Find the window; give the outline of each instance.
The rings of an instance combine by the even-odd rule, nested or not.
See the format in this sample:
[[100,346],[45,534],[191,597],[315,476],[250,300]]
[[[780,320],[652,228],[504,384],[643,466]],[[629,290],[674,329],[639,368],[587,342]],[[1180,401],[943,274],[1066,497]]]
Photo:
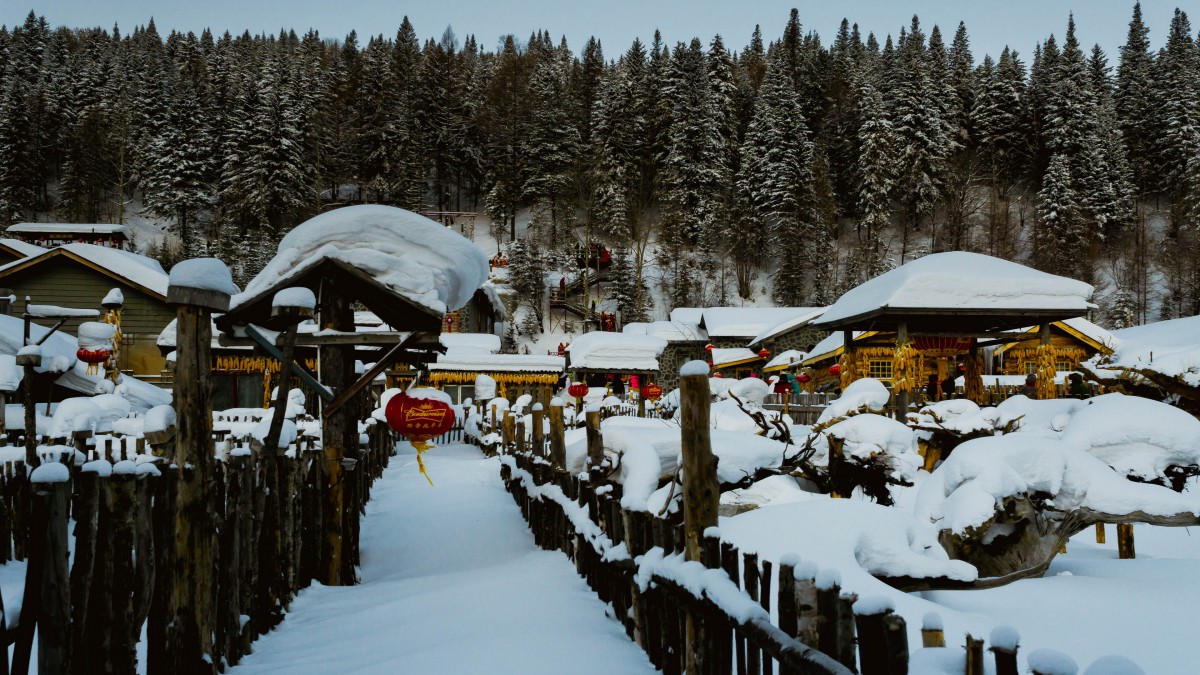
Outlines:
[[1025,362],[1025,373],[1028,377],[1028,375],[1036,375],[1038,368],[1036,360],[1029,360]]
[[1070,362],[1064,361],[1060,361],[1055,363],[1056,371],[1061,372],[1068,372],[1074,370],[1074,366]]
[[891,380],[893,373],[892,368],[893,364],[891,359],[870,359],[868,363],[868,377],[881,380]]

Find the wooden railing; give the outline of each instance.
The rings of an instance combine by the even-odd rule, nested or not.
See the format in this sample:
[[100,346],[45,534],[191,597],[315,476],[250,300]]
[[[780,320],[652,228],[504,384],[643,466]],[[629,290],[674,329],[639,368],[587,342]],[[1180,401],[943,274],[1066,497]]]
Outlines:
[[[0,668],[18,675],[28,673],[36,625],[39,673],[137,673],[137,644],[145,638],[145,673],[181,672],[174,661],[171,548],[176,526],[175,496],[181,469],[167,462],[174,438],[148,445],[142,438],[81,435],[42,449],[42,464],[63,467],[37,475],[61,474],[62,481],[32,482],[23,460],[7,460],[0,469],[0,561],[28,560],[19,625],[3,633],[2,643],[14,645],[11,665],[6,655]],[[218,619],[214,636],[216,651],[228,664],[237,663],[257,637],[279,624],[296,593],[317,578],[321,566],[319,538],[322,531],[324,480],[321,446],[302,436],[289,452],[266,453],[260,444],[222,433],[215,439],[222,458],[216,464],[214,499],[209,505],[218,524],[214,597]],[[355,483],[357,500],[336,517],[355,521],[394,450],[394,436],[385,424],[370,425],[356,465],[342,475]],[[74,537],[73,565],[66,556],[68,536]],[[0,447],[11,458],[23,448]],[[75,527],[68,533],[68,517]]]

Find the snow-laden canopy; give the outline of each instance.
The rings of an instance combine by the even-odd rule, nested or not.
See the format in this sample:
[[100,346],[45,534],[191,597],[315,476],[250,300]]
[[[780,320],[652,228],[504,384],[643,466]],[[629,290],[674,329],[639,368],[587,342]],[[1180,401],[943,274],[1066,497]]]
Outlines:
[[808,354],[798,350],[785,350],[769,360],[762,370],[769,371],[783,369],[795,364],[799,364],[807,358]]
[[442,333],[439,337],[440,343],[448,349],[448,356],[456,357],[468,354],[476,355],[487,354],[496,354],[501,349],[501,341],[499,336],[488,333]]
[[711,352],[712,361],[714,368],[721,368],[730,365],[744,363],[756,360],[760,358],[757,353],[747,348],[714,348]]
[[519,372],[560,373],[564,371],[565,358],[559,356],[512,354],[495,354],[476,350],[451,348],[445,355],[440,355],[436,362],[427,364],[431,371],[498,372]]
[[647,335],[595,331],[580,336],[573,341],[567,349],[570,359],[570,368],[611,371],[620,370],[645,371],[655,371],[659,369],[658,358],[667,346],[667,341],[661,338]]
[[1091,366],[1114,370],[1137,370],[1155,372],[1170,378],[1176,378],[1191,387],[1200,387],[1200,316],[1192,316],[1113,331],[1114,351],[1109,357],[1097,356],[1090,362]]
[[1094,287],[1083,282],[1043,272],[1006,260],[969,252],[948,252],[929,255],[910,262],[866,282],[845,293],[813,323],[817,325],[840,325],[852,319],[884,310],[915,310],[926,309],[956,311],[997,310],[1056,313],[1055,320],[1063,313],[1081,315],[1094,306],[1089,301]]
[[487,279],[488,268],[487,257],[478,247],[451,229],[416,213],[385,205],[356,205],[337,209],[317,216],[297,226],[280,241],[276,255],[232,302],[230,307],[236,307],[269,289],[286,285],[326,259],[339,261],[359,270],[413,302],[440,313],[463,307]]

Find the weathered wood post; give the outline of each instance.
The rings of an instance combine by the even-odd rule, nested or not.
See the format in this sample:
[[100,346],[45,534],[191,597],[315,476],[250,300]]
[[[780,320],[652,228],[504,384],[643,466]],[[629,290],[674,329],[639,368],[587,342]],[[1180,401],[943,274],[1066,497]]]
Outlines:
[[64,464],[52,463],[37,469],[29,476],[35,491],[35,508],[44,510],[45,516],[33,519],[45,526],[43,530],[32,535],[44,538],[44,567],[36,613],[38,644],[38,675],[59,675],[69,671],[71,659],[70,620],[70,583],[68,571],[68,493],[69,469]]
[[1101,544],[1106,543],[1105,523],[1101,522],[1095,523],[1095,539],[1096,543]]
[[[912,384],[908,382],[905,386],[895,387],[894,397],[896,406],[895,405],[894,418],[901,422],[905,422],[909,403],[909,390]],[[908,334],[907,323],[903,322],[899,322],[897,326],[896,347],[896,354],[900,355],[904,349],[908,341]],[[912,376],[912,373],[907,373],[906,376]],[[893,365],[893,371],[897,370]]]
[[514,415],[509,411],[505,411],[502,423],[502,443],[501,454],[509,454],[512,450],[514,446],[514,437],[515,433],[514,426]]
[[550,452],[552,467],[556,474],[565,470],[565,439],[563,399],[556,397],[551,400],[549,411],[550,423]]
[[539,457],[544,457],[546,453],[545,435],[544,428],[544,409],[542,403],[538,402],[533,404],[532,409],[532,433],[533,455]]
[[[320,581],[326,585],[348,585],[354,582],[353,565],[347,560],[345,538],[348,518],[357,518],[357,505],[353,503],[353,491],[347,487],[354,484],[353,477],[347,477],[344,459],[358,459],[357,426],[353,417],[357,409],[356,405],[347,403],[330,414],[322,413],[322,434],[324,485],[324,525]],[[320,345],[319,350],[320,382],[335,393],[343,392],[354,380],[353,348],[339,345]],[[320,325],[322,329],[351,332],[355,331],[352,309],[346,297],[330,277],[320,281]]]
[[226,266],[217,259],[191,259],[178,264],[171,270],[167,301],[177,308],[177,340],[174,394],[177,433],[173,463],[180,469],[175,505],[163,505],[177,515],[171,562],[173,580],[166,637],[168,645],[166,652],[174,662],[171,671],[183,674],[215,673],[220,661],[213,644],[216,622],[214,595],[215,578],[216,522],[212,505],[215,474],[214,446],[212,438],[211,313],[228,311],[231,293],[236,290]]
[[1136,552],[1134,542],[1134,534],[1133,525],[1129,523],[1120,523],[1116,525],[1118,549],[1118,555],[1119,559],[1136,559]]
[[[600,411],[597,407],[586,410],[586,429],[588,460],[588,467],[593,477],[599,476],[604,459],[604,451],[600,425]],[[599,486],[598,479],[592,477],[592,490]]]
[[929,612],[923,618],[923,622],[921,631],[922,639],[922,646],[925,648],[945,648],[944,628],[944,624],[940,615],[935,612]]
[[637,407],[637,416],[641,418],[646,418],[646,403],[645,398],[642,394],[642,390],[648,385],[648,377],[644,374],[639,374],[639,383],[640,387],[637,393],[637,398],[638,402]]
[[[680,389],[685,560],[702,561],[702,540],[706,529],[718,525],[717,513],[719,497],[719,484],[717,476],[717,459],[712,452],[709,421],[710,409],[709,368],[703,361],[692,361],[681,367]],[[705,639],[700,618],[689,612],[686,619],[686,670],[690,673],[708,672],[715,645],[705,644],[711,641]]]

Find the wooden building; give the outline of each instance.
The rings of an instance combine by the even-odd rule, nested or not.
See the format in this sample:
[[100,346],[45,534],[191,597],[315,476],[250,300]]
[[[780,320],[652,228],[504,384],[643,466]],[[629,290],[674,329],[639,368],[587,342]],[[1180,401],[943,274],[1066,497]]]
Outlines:
[[[112,288],[120,289],[124,297],[121,326],[120,368],[139,377],[153,379],[161,375],[165,362],[156,344],[157,337],[175,317],[175,312],[166,302],[168,277],[157,261],[137,254],[92,244],[70,243],[51,249],[42,249],[40,253],[16,260],[0,268],[0,288],[10,288],[16,300],[8,311],[18,317],[25,311],[27,296],[34,303],[82,309],[99,309],[102,301]],[[69,320],[60,330],[75,334],[81,319]]]
[[81,243],[97,245],[111,248],[126,249],[130,248],[130,230],[125,225],[108,223],[83,224],[73,223],[36,223],[16,223],[7,228],[8,235],[14,238],[44,247],[55,247],[73,243]]
[[0,238],[0,266],[9,264],[15,261],[40,254],[45,252],[44,248],[18,239],[8,238]]
[[[1112,353],[1115,340],[1111,333],[1084,318],[1073,318],[1050,324],[1050,343],[1055,349],[1056,368],[1059,372],[1076,371],[1081,363],[1097,355],[1107,355]],[[1026,339],[998,346],[995,350],[993,360],[995,374],[1027,376],[1037,371],[1036,357],[1040,339],[1037,325],[1019,331]]]

